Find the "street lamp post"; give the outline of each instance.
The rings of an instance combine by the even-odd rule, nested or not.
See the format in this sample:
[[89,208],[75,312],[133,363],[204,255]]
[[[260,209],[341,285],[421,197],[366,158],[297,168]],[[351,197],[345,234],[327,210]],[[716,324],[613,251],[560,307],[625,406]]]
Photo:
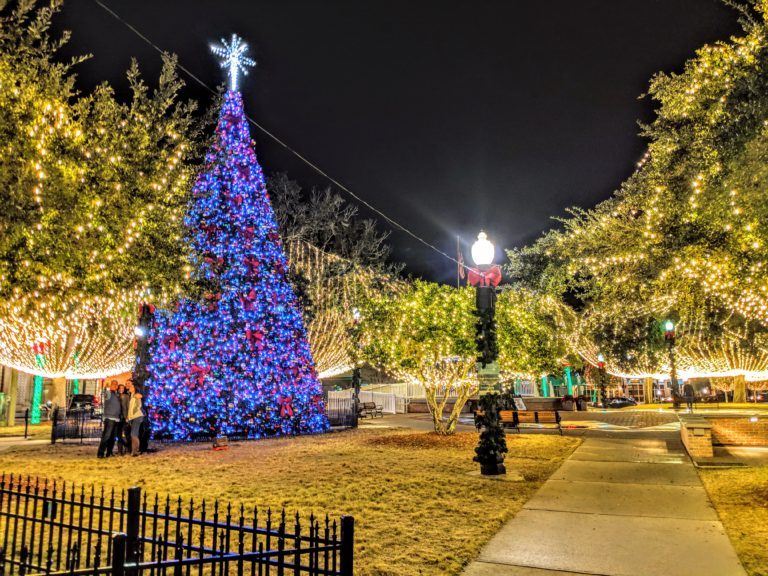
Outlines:
[[675,326],[673,320],[666,320],[664,327],[665,331],[664,335],[667,342],[670,366],[670,384],[673,401],[673,408],[677,410],[680,406],[680,396],[677,381],[677,377],[675,361]]
[[497,357],[494,324],[496,293],[495,288],[501,280],[501,273],[499,267],[493,265],[495,250],[494,246],[488,239],[486,234],[481,230],[476,241],[471,248],[471,254],[476,268],[469,271],[469,282],[476,287],[476,305],[478,317],[477,334],[477,343],[479,360],[483,367],[494,362]]
[[[352,406],[353,410],[352,420],[354,428],[357,428],[359,424],[359,398],[361,383],[361,372],[358,358],[355,358],[355,363],[352,374],[353,396]],[[352,311],[353,324],[356,329],[360,323],[361,315],[358,308],[353,308]],[[360,347],[360,342],[356,340],[355,342],[358,354]]]
[[598,384],[602,407],[607,408],[607,394],[606,389],[607,373],[606,369],[605,358],[602,353],[598,353],[597,357],[598,373]]
[[480,396],[479,407],[482,414],[479,421],[483,425],[474,461],[480,464],[482,475],[498,475],[505,474],[506,470],[503,462],[506,449],[505,433],[499,417],[499,408],[498,397],[494,394],[482,394],[493,390],[498,380],[498,368],[495,363],[497,355],[494,322],[496,293],[495,288],[501,280],[501,273],[498,266],[492,266],[495,250],[485,233],[481,231],[471,249],[472,259],[477,267],[470,270],[468,275],[469,283],[476,287],[477,326],[478,378],[480,382]]

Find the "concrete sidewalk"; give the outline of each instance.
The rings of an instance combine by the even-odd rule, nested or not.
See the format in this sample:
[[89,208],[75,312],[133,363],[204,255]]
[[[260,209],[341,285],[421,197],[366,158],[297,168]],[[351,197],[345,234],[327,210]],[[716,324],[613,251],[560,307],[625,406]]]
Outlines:
[[505,525],[483,549],[478,559],[465,570],[464,576],[562,576],[582,574],[617,576],[745,576],[744,571],[691,462],[678,443],[655,439],[626,439],[586,438],[583,443],[514,518]]

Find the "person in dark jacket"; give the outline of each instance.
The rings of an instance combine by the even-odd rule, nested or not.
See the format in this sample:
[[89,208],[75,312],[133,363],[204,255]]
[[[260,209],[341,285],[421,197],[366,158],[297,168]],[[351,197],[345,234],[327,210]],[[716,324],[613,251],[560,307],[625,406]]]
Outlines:
[[683,392],[685,397],[688,410],[692,412],[693,410],[693,403],[695,394],[693,386],[689,383],[686,383],[683,388]]
[[117,380],[112,380],[104,389],[102,394],[103,420],[103,430],[97,453],[98,458],[109,457],[113,455],[113,450],[120,418],[121,410],[121,404],[117,392]]
[[121,414],[117,432],[118,444],[118,453],[122,455],[130,453],[130,428],[127,417],[128,413],[130,399],[130,395],[127,391],[125,384],[119,384],[117,390],[121,404]]

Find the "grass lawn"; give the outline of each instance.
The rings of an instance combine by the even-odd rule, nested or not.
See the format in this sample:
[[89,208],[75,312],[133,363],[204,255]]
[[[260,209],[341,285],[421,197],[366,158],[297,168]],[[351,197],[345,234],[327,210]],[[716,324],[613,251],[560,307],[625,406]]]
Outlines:
[[0,471],[31,474],[81,483],[121,487],[140,485],[148,491],[194,498],[215,498],[258,507],[286,508],[290,511],[353,515],[356,520],[355,573],[362,575],[455,575],[478,554],[481,547],[508,519],[512,517],[581,441],[553,435],[507,435],[509,454],[506,461],[508,471],[521,473],[525,480],[517,482],[484,479],[466,474],[480,467],[471,461],[479,434],[466,432],[447,437],[408,430],[381,429],[352,431],[321,436],[240,443],[223,452],[213,452],[208,445],[161,446],[159,452],[137,458],[95,459],[96,446],[39,446],[0,452]]
[[751,576],[768,576],[768,515],[768,466],[759,468],[739,468],[723,470],[699,469],[699,474],[741,561]]

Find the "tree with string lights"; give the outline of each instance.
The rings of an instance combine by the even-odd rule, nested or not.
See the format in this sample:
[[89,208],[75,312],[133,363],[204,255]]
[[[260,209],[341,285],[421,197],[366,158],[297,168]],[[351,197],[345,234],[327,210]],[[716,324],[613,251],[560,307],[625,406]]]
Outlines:
[[264,175],[253,150],[241,95],[236,89],[238,76],[255,63],[244,55],[248,46],[233,34],[231,41],[212,48],[230,74],[230,88],[225,95],[213,144],[206,155],[205,167],[193,187],[191,203],[184,221],[192,253],[193,277],[204,290],[200,299],[180,299],[174,312],[157,314],[151,335],[148,398],[155,436],[184,440],[199,437],[235,434],[251,438],[324,432],[329,426],[323,410],[322,389],[316,373],[298,301],[287,279],[287,261],[266,189]]
[[[436,433],[443,435],[453,434],[462,408],[470,397],[477,392],[475,328],[476,319],[474,290],[467,288],[459,289],[422,281],[415,281],[389,293],[379,292],[371,294],[360,309],[360,320],[355,331],[355,340],[361,344],[360,359],[410,382],[423,386]],[[442,419],[450,400],[454,401],[446,420]]]
[[761,224],[768,216],[763,194],[768,180],[765,162],[768,109],[768,3],[754,0],[741,6],[745,30],[743,36],[701,47],[679,75],[658,74],[651,83],[648,95],[659,104],[654,121],[642,129],[649,147],[637,170],[611,198],[591,210],[574,209],[561,230],[549,232],[535,246],[512,254],[514,270],[579,311],[578,338],[580,351],[592,364],[600,352],[613,373],[663,377],[671,371],[663,339],[663,322],[670,316],[676,317],[676,357],[681,373],[717,376],[721,374],[760,377],[768,372],[768,274],[765,263],[767,232]]
[[175,72],[175,58],[166,55],[156,89],[148,89],[134,61],[128,71],[129,99],[120,102],[107,83],[86,94],[74,91],[74,71],[83,58],[63,62],[58,54],[70,36],[67,32],[58,37],[51,33],[52,21],[62,3],[56,1],[38,8],[35,2],[4,3],[0,13],[0,133],[4,152],[0,156],[0,287],[0,363],[55,380],[55,401],[63,402],[63,378],[98,378],[129,370],[134,360],[132,341],[138,303],[147,298],[158,301],[183,289],[186,260],[180,243],[183,211],[196,169],[201,121],[193,115],[195,105],[179,100],[182,84]]

